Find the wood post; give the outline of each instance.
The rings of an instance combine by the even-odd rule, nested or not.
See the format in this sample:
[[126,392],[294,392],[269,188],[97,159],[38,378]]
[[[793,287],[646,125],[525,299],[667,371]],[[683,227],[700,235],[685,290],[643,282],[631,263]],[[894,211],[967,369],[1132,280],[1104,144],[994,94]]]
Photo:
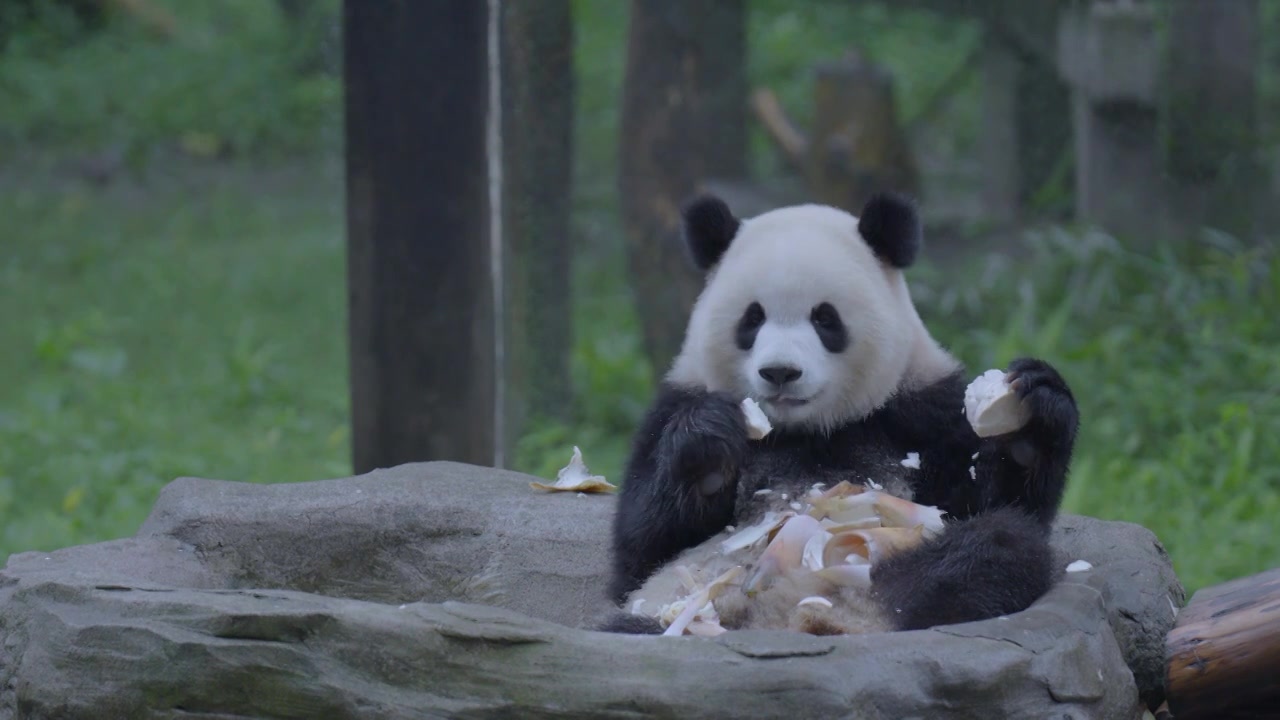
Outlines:
[[343,3],[348,235],[349,332],[354,472],[358,473],[411,461],[450,460],[487,465],[495,463],[495,329],[487,159],[489,10],[478,0],[432,0],[428,2],[368,2],[348,0]]
[[1167,638],[1167,694],[1168,708],[1176,720],[1280,717],[1280,572],[1279,568],[1198,591],[1179,613],[1175,626]]
[[1121,234],[1131,234],[1137,242],[1159,236],[1165,209],[1158,151],[1156,89],[1159,62],[1154,9],[1146,2],[1127,3],[1091,3],[1066,11],[1059,26],[1059,67],[1073,89],[1073,121],[1076,152],[1076,206],[1078,218]]
[[1257,159],[1257,67],[1259,55],[1259,9],[1257,0],[1231,0],[1227,2],[1203,2],[1199,0],[1177,0],[1171,3],[1167,60],[1168,116],[1167,167],[1178,185],[1180,214],[1190,228],[1208,224],[1246,239],[1253,230],[1262,181],[1261,167]]
[[983,39],[982,56],[982,126],[980,130],[980,152],[982,160],[982,186],[983,208],[988,220],[1001,224],[1012,222],[1019,216],[1021,207],[1017,111],[1019,64],[1017,56],[988,29]]
[[820,64],[815,68],[813,102],[813,125],[808,135],[795,127],[771,91],[761,88],[752,95],[752,106],[757,118],[791,165],[801,170],[813,200],[858,214],[873,193],[889,190],[918,195],[922,192],[919,174],[904,129],[898,119],[892,76],[883,68],[854,52],[840,60]]
[[889,190],[920,195],[918,172],[897,114],[893,77],[887,70],[854,52],[842,60],[820,64],[815,70],[813,124],[808,150],[806,175],[819,200],[858,214],[873,193]]

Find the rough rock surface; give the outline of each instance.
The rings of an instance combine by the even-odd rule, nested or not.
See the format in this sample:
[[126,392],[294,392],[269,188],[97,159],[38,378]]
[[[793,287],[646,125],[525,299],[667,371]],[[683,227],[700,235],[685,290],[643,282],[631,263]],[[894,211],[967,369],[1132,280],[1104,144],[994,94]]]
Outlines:
[[1058,520],[1052,541],[1064,566],[1076,560],[1084,559],[1093,565],[1093,570],[1078,574],[1078,578],[1102,593],[1111,626],[1124,652],[1126,661],[1134,675],[1144,704],[1155,709],[1164,701],[1166,636],[1174,626],[1177,612],[1186,602],[1185,590],[1176,576],[1166,551],[1153,532],[1139,525],[1120,522],[1105,522],[1081,516],[1064,516]]
[[43,553],[14,554],[5,570],[9,575],[90,584],[207,589],[283,589],[385,603],[462,601],[496,605],[559,623],[583,627],[599,610],[608,563],[605,551],[613,505],[613,496],[539,492],[528,487],[530,476],[461,464],[443,462],[400,466],[346,479],[267,485],[191,478],[177,479],[163,489],[151,513],[134,538]]
[[730,633],[715,639],[623,637],[581,630],[601,611],[612,497],[536,493],[523,475],[449,463],[414,464],[341,480],[269,486],[180,478],[166,488],[136,537],[53,552],[14,555],[0,577],[0,717],[45,718],[639,718],[885,717],[976,718],[1008,717],[1137,718],[1139,698],[1159,697],[1164,637],[1183,592],[1154,536],[1137,526],[1065,516],[1054,539],[1065,561],[1086,558],[1094,569],[1065,575],[1060,585],[1028,611],[1008,618],[888,636],[821,638],[777,632]]

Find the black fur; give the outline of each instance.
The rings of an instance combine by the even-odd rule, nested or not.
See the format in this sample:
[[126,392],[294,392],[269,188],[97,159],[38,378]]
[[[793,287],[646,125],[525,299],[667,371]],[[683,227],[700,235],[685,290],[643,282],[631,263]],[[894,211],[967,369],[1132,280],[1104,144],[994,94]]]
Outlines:
[[[762,441],[749,442],[738,402],[726,395],[664,386],[636,436],[620,496],[613,537],[614,575],[608,592],[618,605],[662,564],[741,519],[739,499],[766,485],[801,492],[814,482],[863,481],[896,472],[911,481],[917,502],[942,507],[955,524],[942,536],[880,570],[876,582],[884,584],[883,600],[913,628],[1022,610],[1047,590],[1044,578],[1055,576],[1046,538],[1062,496],[1078,423],[1075,401],[1060,375],[1043,360],[1019,359],[1008,366],[1017,392],[1030,399],[1033,417],[1020,431],[996,438],[978,439],[963,414],[963,395],[968,378],[960,371],[922,390],[899,394],[874,414],[822,435],[777,429]],[[898,462],[909,452],[920,453],[921,469],[907,472]],[[948,590],[985,584],[988,592],[964,598]]]
[[716,264],[730,245],[741,224],[723,200],[713,195],[704,195],[689,203],[683,210],[683,219],[685,243],[696,266],[702,271],[706,271]]
[[740,350],[747,351],[753,347],[759,331],[767,318],[761,305],[757,302],[753,302],[747,307],[735,328],[735,344]]
[[1018,612],[1028,607],[1050,589],[1057,577],[1047,527],[1019,508],[1003,507],[970,519],[955,522],[935,541],[891,557],[875,566],[872,571],[872,588],[875,596],[899,630],[922,629],[938,625],[975,621]]
[[847,349],[849,342],[848,328],[843,322],[837,310],[830,303],[822,302],[811,311],[810,321],[825,349],[831,353],[840,353]]
[[723,529],[734,518],[734,481],[749,453],[746,425],[739,403],[726,394],[664,388],[635,437],[620,496],[621,505],[614,522],[614,573],[608,594],[617,604],[665,561],[686,548],[697,545]]
[[1029,358],[1019,358],[1009,364],[1009,379],[1016,392],[1031,406],[1031,421],[1013,437],[987,439],[978,472],[997,481],[986,485],[986,506],[1000,505],[1005,498],[1033,513],[1045,525],[1052,523],[1056,516],[1065,487],[1065,480],[1078,429],[1078,410],[1073,396],[1066,382],[1055,369],[1045,362]]
[[902,269],[910,266],[914,263],[922,242],[923,231],[915,204],[906,197],[891,193],[881,193],[870,197],[859,216],[858,227],[859,232],[878,257],[893,266]]
[[662,635],[664,630],[656,618],[647,617],[623,612],[614,612],[600,626],[597,630],[613,633],[639,635]]

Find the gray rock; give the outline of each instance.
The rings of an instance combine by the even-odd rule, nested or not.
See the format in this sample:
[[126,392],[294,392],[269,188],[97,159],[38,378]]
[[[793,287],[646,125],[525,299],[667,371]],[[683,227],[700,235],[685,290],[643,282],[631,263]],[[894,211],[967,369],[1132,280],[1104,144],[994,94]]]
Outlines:
[[506,718],[759,718],[784,716],[896,718],[1137,718],[1152,685],[1144,678],[1164,654],[1150,650],[1171,597],[1183,598],[1166,558],[1133,526],[1067,516],[1055,540],[1066,559],[1085,558],[1096,567],[1071,575],[1028,611],[1006,618],[888,636],[821,638],[778,632],[729,633],[716,639],[625,637],[581,630],[602,609],[612,497],[536,493],[526,476],[449,463],[409,465],[348,479],[275,486],[180,478],[166,488],[136,537],[53,552],[14,555],[0,577],[0,717],[47,718]]
[[530,476],[461,464],[442,462],[406,465],[351,478],[303,483],[263,485],[181,477],[167,485],[135,538],[44,553],[21,553],[10,558],[7,573],[29,577],[50,577],[62,582],[204,589],[281,589],[386,603],[465,601],[495,605],[570,626],[584,626],[602,609],[613,498],[607,495],[550,494],[529,489]]
[[1175,574],[1169,556],[1155,534],[1140,525],[1076,516],[1063,516],[1057,523],[1052,541],[1064,566],[1081,558],[1093,565],[1092,569],[1075,577],[1102,592],[1111,626],[1124,652],[1126,661],[1133,672],[1144,704],[1157,708],[1164,700],[1166,636],[1174,626],[1177,610],[1183,607],[1186,601],[1185,590]]

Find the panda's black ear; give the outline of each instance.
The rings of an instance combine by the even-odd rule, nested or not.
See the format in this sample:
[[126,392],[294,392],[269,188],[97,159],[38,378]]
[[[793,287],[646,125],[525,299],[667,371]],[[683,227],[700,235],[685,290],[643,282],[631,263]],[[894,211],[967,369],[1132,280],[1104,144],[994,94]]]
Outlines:
[[858,231],[878,257],[894,267],[901,269],[908,267],[914,263],[922,241],[922,229],[915,203],[907,197],[892,193],[880,193],[873,196],[867,201],[859,218]]
[[713,195],[702,195],[687,204],[682,212],[684,239],[695,264],[701,271],[707,271],[717,262],[730,245],[741,224],[723,200]]

